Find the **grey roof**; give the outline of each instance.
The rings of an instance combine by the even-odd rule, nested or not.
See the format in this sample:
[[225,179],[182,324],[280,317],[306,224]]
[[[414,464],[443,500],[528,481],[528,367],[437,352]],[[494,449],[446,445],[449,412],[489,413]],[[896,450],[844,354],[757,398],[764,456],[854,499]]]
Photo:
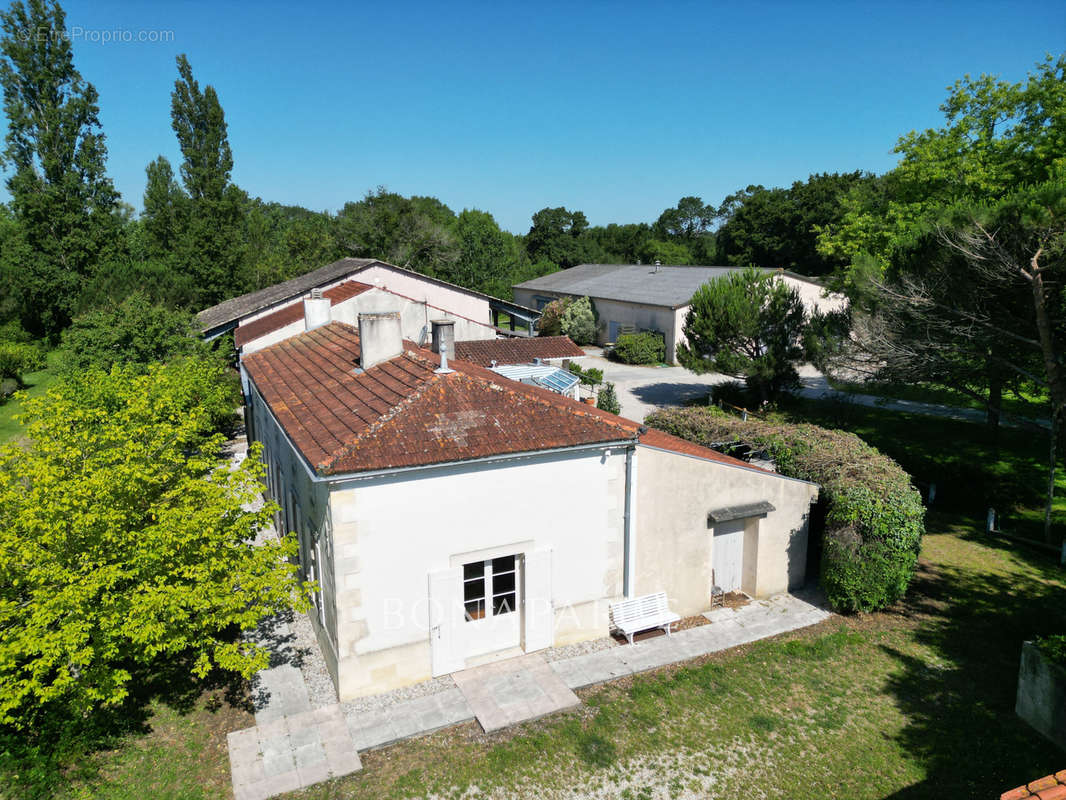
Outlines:
[[225,326],[253,313],[301,295],[313,288],[339,279],[372,264],[379,263],[376,259],[344,258],[305,274],[260,290],[229,299],[198,313],[197,318],[204,331]]
[[237,321],[248,315],[286,301],[299,297],[314,288],[340,279],[375,264],[416,276],[422,280],[448,287],[488,300],[490,305],[526,318],[539,319],[539,313],[522,305],[492,297],[483,293],[376,259],[346,257],[308,273],[278,284],[222,302],[198,313],[197,318],[204,332],[230,329],[236,326]]
[[[515,285],[514,289],[523,289],[668,307],[675,309],[689,304],[693,295],[700,286],[708,281],[743,269],[739,267],[719,266],[660,266],[657,271],[653,265],[583,264]],[[798,279],[810,281],[812,279],[777,270]]]

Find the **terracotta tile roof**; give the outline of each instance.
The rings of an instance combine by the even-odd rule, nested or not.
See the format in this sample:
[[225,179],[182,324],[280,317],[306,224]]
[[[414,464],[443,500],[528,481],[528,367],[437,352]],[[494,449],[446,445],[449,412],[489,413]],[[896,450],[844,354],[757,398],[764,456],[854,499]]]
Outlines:
[[1066,796],[1066,769],[1052,775],[1048,775],[1008,791],[1001,794],[1001,800],[1023,800],[1028,797],[1034,800],[1063,800]]
[[[236,328],[234,332],[235,346],[240,347],[260,337],[273,332],[302,319],[304,315],[303,304],[301,300]],[[375,287],[356,281],[347,281],[324,291],[322,296],[331,300],[331,306],[356,296]]]
[[583,444],[634,440],[639,424],[536,387],[510,381],[486,369],[456,359],[452,364],[454,372],[436,375],[439,357],[406,341],[404,353],[364,371],[356,371],[360,353],[358,333],[352,326],[335,322],[260,350],[243,359],[245,369],[293,442],[319,474],[328,475],[466,460],[494,455],[536,451]]
[[655,448],[714,461],[735,466],[739,466],[762,471],[772,474],[777,474],[738,459],[653,428],[648,428],[639,438],[640,443]]
[[455,357],[486,367],[490,366],[493,360],[503,365],[532,363],[534,359],[565,358],[583,357],[586,353],[566,336],[516,338],[455,342]]

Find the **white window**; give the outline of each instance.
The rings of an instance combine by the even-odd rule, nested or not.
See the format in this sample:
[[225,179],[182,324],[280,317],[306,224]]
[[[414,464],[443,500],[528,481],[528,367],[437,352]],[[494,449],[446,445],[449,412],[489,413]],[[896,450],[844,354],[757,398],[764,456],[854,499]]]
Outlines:
[[470,563],[463,565],[463,592],[465,619],[469,622],[509,614],[516,610],[517,585],[516,580],[516,556],[512,555]]

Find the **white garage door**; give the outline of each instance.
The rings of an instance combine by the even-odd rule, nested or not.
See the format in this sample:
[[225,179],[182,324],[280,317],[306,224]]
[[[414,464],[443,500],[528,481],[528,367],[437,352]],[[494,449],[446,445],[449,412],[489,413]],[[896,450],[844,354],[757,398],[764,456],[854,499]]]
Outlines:
[[712,558],[715,582],[726,592],[741,591],[745,519],[715,524],[714,530]]

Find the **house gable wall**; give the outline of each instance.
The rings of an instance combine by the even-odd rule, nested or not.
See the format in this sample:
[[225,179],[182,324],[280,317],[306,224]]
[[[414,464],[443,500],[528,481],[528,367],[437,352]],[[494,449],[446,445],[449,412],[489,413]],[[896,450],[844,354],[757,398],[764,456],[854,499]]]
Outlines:
[[[358,314],[391,311],[399,311],[401,315],[401,325],[404,338],[422,346],[428,344],[431,331],[430,321],[445,317],[455,320],[455,336],[458,341],[493,339],[497,336],[495,329],[487,324],[482,324],[398,295],[375,287],[331,306],[331,320],[342,322],[358,327]],[[241,349],[242,355],[247,355],[304,332],[305,324],[303,318],[246,343]]]
[[745,585],[759,598],[800,586],[804,583],[810,503],[817,496],[817,486],[752,469],[739,468],[640,445],[637,449],[636,560],[635,591],[638,595],[667,590],[673,610],[684,616],[701,613],[709,607],[713,550],[713,528],[708,526],[708,512],[717,507],[769,501],[776,509],[758,521],[757,540],[745,541]]

